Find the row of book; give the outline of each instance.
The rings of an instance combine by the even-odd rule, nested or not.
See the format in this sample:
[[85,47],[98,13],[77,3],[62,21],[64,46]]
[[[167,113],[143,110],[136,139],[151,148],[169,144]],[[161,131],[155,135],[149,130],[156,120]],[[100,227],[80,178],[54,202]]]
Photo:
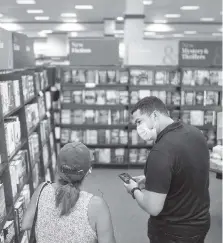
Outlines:
[[35,96],[34,77],[33,75],[24,75],[21,77],[22,81],[22,87],[24,100],[25,102],[29,100],[31,98]]
[[46,119],[45,119],[40,122],[40,131],[42,142],[42,144],[46,142],[46,141],[49,137],[51,130],[51,122],[50,118]]
[[185,110],[182,112],[181,119],[184,123],[189,124],[196,126],[200,126],[207,125],[215,126],[217,122],[217,113],[214,111],[194,111],[196,110],[192,111],[187,111]]
[[87,124],[91,125],[95,123],[102,124],[110,125],[111,124],[127,124],[128,122],[128,117],[129,115],[128,110],[100,110],[78,110],[80,109],[72,111],[73,110],[62,110],[61,113],[61,123],[64,124]]
[[30,155],[30,160],[32,168],[33,168],[33,167],[36,163],[37,162],[39,161],[40,156],[40,152],[39,137],[38,133],[34,132],[36,133],[32,133],[29,137],[28,140]]
[[1,81],[0,84],[0,89],[1,103],[3,115],[5,115],[9,112],[15,108],[19,107],[21,104],[20,89],[19,84],[19,80],[13,80],[9,81]]
[[8,156],[10,157],[12,154],[21,143],[21,126],[20,122],[19,117],[15,116],[13,116],[6,118],[4,121],[4,127],[6,143],[7,151]]
[[44,70],[40,72],[35,72],[34,76],[35,78],[36,90],[38,94],[40,90],[41,91],[48,87],[49,86],[49,82],[47,74],[47,72],[48,71]]
[[11,184],[13,197],[14,199],[21,190],[24,185],[25,181],[26,180],[29,173],[28,153],[27,151],[28,150],[20,150],[14,158],[12,162],[10,164],[9,168],[11,180]]
[[[166,84],[179,85],[181,78],[181,73],[178,71],[158,71],[154,70],[132,69],[130,71],[124,70],[89,70],[73,69],[64,71],[63,76],[63,81],[66,83],[73,83],[77,84],[80,83],[111,84],[125,84],[129,83],[133,85],[162,85]],[[222,70],[182,70],[182,83],[186,85],[222,85]]]
[[33,104],[26,105],[25,107],[25,111],[27,127],[28,131],[29,131],[36,126],[37,126],[40,120],[39,112],[39,108],[37,103],[33,103]]

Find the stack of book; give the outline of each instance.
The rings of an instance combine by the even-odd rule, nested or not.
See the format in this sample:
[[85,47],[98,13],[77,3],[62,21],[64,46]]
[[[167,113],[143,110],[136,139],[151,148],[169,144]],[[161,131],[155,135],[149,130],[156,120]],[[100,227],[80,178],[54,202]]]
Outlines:
[[39,178],[40,174],[39,173],[39,165],[40,164],[36,163],[33,168],[32,173],[33,184],[33,188],[36,189],[39,184]]
[[210,86],[222,85],[222,71],[220,70],[184,70],[183,73],[182,80],[182,84],[184,85],[199,86],[203,86],[205,85]]
[[15,224],[14,220],[10,220],[12,221],[7,221],[4,226],[3,231],[4,237],[4,241],[2,242],[7,243],[15,243],[15,227],[14,223]]
[[49,149],[47,143],[43,148],[43,158],[44,168],[47,168],[49,165]]
[[9,169],[11,177],[11,181],[12,191],[13,197],[17,196],[17,195],[21,190],[25,183],[27,179],[27,176],[29,172],[28,161],[28,157],[27,150],[22,150],[18,152],[18,153],[10,164]]
[[22,78],[22,82],[23,94],[24,100],[25,102],[31,98],[35,96],[34,79],[33,75],[23,75]]
[[38,99],[38,107],[40,120],[41,119],[44,117],[45,117],[46,113],[45,105],[45,101],[44,96],[39,96]]
[[40,120],[39,113],[38,104],[36,103],[28,105],[25,106],[25,110],[27,125],[28,131],[30,131],[33,127],[37,126]]
[[28,141],[30,153],[31,164],[32,166],[33,167],[36,162],[38,162],[40,154],[39,137],[38,133],[34,133],[29,136]]
[[19,84],[19,80],[13,80],[11,81],[1,81],[0,84],[0,92],[3,115],[7,114],[8,112],[21,105],[21,101]]
[[147,149],[130,149],[129,154],[129,159],[131,164],[145,164],[147,160],[149,152],[151,152]]
[[2,222],[3,222],[6,215],[6,210],[5,197],[4,188],[3,184],[0,183],[0,224],[2,224]]
[[40,131],[42,142],[43,145],[49,137],[51,130],[51,123],[50,119],[44,119],[46,120],[42,120],[40,123]]
[[24,198],[22,197],[20,197],[16,202],[14,206],[15,214],[15,221],[17,236],[20,236],[22,231],[22,223],[23,217],[25,210],[25,205]]
[[68,70],[64,71],[63,76],[63,81],[66,83],[83,84],[87,83],[104,84],[116,84],[118,83],[123,84],[127,84],[128,82],[128,71],[124,70],[79,70],[74,69],[72,70]]
[[5,135],[6,139],[6,143],[8,156],[10,156],[16,149],[20,144],[21,142],[21,130],[19,118],[17,116],[13,116],[13,117],[6,118],[4,122]]
[[109,163],[118,164],[123,164],[127,163],[127,153],[128,153],[127,149],[124,149],[120,148],[118,149],[96,149],[94,153],[95,157],[95,163],[106,164],[111,164]]

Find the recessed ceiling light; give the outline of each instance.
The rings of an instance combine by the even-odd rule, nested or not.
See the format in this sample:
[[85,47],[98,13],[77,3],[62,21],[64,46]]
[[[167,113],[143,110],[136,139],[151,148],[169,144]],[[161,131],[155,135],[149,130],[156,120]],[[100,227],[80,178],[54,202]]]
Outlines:
[[76,32],[71,32],[70,35],[72,37],[77,37],[78,35],[78,33]]
[[158,38],[164,38],[166,36],[162,35],[156,35],[153,37]]
[[222,33],[212,33],[212,36],[222,36]]
[[33,14],[42,14],[44,11],[41,9],[31,9],[26,11],[28,12],[26,13]]
[[184,31],[185,34],[192,35],[197,33],[197,31]]
[[215,21],[214,20],[214,18],[201,18],[200,21],[209,22]]
[[52,33],[54,31],[50,30],[42,30],[41,32],[48,34]]
[[28,4],[26,5],[31,4],[36,4],[35,0],[17,0],[16,3],[19,4]]
[[22,27],[20,25],[13,23],[0,23],[0,27],[9,31],[17,31],[22,30]]
[[173,34],[173,37],[178,37],[176,38],[180,37],[178,38],[183,37],[185,36],[182,34]]
[[91,5],[75,5],[75,9],[85,10],[89,10],[93,9],[93,6]]
[[123,21],[125,19],[122,17],[117,17],[117,21]]
[[165,17],[168,18],[180,18],[182,16],[179,14],[166,14]]
[[36,20],[44,21],[45,19],[45,21],[50,19],[49,16],[36,16],[35,19]]
[[167,22],[167,20],[154,20],[153,22],[156,24],[166,24]]
[[166,24],[150,24],[152,25],[148,25],[148,27],[146,29],[147,31],[152,32],[169,32],[173,30],[173,28]]
[[68,23],[77,23],[78,22],[77,19],[64,19],[63,22]]
[[69,18],[76,17],[76,14],[74,13],[63,13],[62,12],[61,17],[66,17],[64,18],[68,17]]
[[154,32],[150,32],[146,31],[143,33],[147,36],[153,36],[157,34]]
[[79,24],[73,23],[65,23],[58,25],[59,26],[55,29],[58,31],[83,31],[85,30],[84,26]]
[[201,7],[199,6],[183,6],[179,9],[184,10],[197,10]]
[[143,3],[145,5],[150,5],[154,2],[151,0],[152,1],[148,0],[144,0]]

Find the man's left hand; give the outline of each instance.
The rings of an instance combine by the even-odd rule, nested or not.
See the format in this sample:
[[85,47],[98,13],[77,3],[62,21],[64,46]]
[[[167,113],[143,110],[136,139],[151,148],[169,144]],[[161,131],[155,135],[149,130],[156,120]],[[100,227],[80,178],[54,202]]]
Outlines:
[[138,187],[138,182],[137,184],[134,180],[130,180],[129,183],[129,184],[124,183],[124,185],[127,190],[127,192],[131,194],[131,190],[134,188]]

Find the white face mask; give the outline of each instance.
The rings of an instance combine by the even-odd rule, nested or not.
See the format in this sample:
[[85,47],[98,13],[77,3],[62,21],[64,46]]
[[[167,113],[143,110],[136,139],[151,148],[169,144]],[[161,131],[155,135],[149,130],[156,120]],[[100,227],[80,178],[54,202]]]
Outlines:
[[143,123],[139,125],[138,124],[137,129],[138,134],[143,140],[148,141],[155,141],[157,136],[156,128],[150,129],[147,127],[146,123]]

